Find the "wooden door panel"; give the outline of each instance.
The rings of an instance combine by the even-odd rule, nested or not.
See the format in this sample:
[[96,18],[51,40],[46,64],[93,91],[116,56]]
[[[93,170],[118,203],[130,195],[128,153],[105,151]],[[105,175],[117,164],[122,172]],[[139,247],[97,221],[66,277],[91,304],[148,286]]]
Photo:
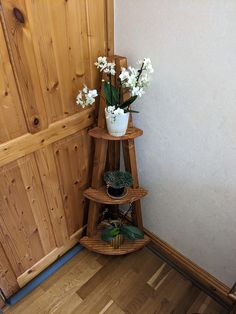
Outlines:
[[84,202],[83,191],[88,186],[91,168],[90,165],[91,139],[87,133],[87,128],[74,135],[53,144],[54,151],[59,178],[61,191],[63,198],[63,202],[66,218],[68,230],[70,236],[73,234],[84,225]]
[[13,139],[28,132],[27,129],[25,120],[20,100],[17,89],[11,64],[9,57],[4,35],[1,23],[0,26],[0,43],[1,41],[0,50],[0,143]]
[[44,192],[49,212],[56,243],[58,247],[62,246],[69,240],[69,236],[68,232],[66,219],[62,197],[59,185],[59,181],[52,145],[49,145],[44,148],[35,152],[35,154]]
[[21,287],[77,243],[86,225],[85,215],[86,207],[83,192],[90,182],[92,144],[87,132],[95,120],[93,107],[84,110],[75,104],[76,95],[85,82],[90,88],[99,88],[99,74],[94,64],[98,56],[112,53],[113,41],[113,0],[0,0],[1,21],[0,26],[0,199],[0,287],[8,296]]
[[[2,4],[4,21],[6,26],[8,39],[9,39],[10,47],[17,76],[18,84],[20,91],[26,117],[28,128],[32,134],[42,129],[47,128],[48,124],[48,118],[46,114],[45,104],[42,93],[36,59],[34,52],[33,41],[24,0],[5,0],[0,3]],[[15,17],[17,13],[18,19],[16,17]]]
[[[25,185],[20,168],[29,167],[29,164],[34,156],[30,155],[10,164],[1,168],[0,173],[0,241],[5,252],[11,264],[15,274],[18,276],[34,264],[44,256],[44,252],[38,228],[33,214],[32,203],[27,194],[28,185]],[[34,186],[30,186],[31,189],[34,189]]]
[[22,158],[17,162],[19,166],[20,172],[25,189],[33,216],[38,229],[39,235],[43,249],[44,255],[45,255],[52,251],[56,246],[55,239],[47,207],[38,169],[33,153],[27,156]]
[[[29,129],[33,133],[45,128],[51,123],[81,110],[74,102],[79,89],[86,83],[92,88],[98,84],[99,74],[94,65],[98,55],[107,55],[106,9],[105,0],[72,0],[68,1],[62,0],[53,1],[43,0],[2,0],[4,15],[17,75],[23,100]],[[19,23],[13,13],[14,8],[19,9],[24,18],[24,23]],[[38,125],[33,124],[35,117],[39,120]]]
[[19,287],[16,279],[16,275],[14,273],[7,257],[1,244],[0,242],[0,276],[1,288],[3,292],[6,296],[8,296],[14,293]]

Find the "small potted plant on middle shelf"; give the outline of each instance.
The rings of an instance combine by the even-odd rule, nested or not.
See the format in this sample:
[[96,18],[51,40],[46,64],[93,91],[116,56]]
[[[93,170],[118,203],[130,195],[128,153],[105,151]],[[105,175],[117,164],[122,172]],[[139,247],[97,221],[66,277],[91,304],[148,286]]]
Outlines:
[[108,171],[104,173],[104,180],[106,183],[107,189],[107,193],[111,198],[118,199],[123,198],[127,193],[127,187],[129,187],[132,185],[133,181],[131,174],[129,172],[115,171]]
[[144,237],[144,233],[140,229],[135,226],[126,224],[123,223],[121,219],[109,222],[103,230],[101,236],[102,240],[110,243],[113,248],[116,249],[120,248],[125,239],[132,241],[139,239],[143,239]]

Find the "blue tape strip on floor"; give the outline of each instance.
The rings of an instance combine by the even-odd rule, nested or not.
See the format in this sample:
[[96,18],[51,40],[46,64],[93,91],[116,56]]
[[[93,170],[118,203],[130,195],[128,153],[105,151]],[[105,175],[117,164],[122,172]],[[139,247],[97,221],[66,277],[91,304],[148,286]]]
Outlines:
[[[35,288],[38,286],[50,276],[57,270],[72,258],[79,252],[84,248],[82,246],[78,244],[65,254],[56,261],[46,269],[42,272],[35,278],[26,285],[19,291],[7,299],[7,304],[9,305],[13,305],[15,304],[29,293]],[[1,314],[1,308],[0,310],[0,314]]]

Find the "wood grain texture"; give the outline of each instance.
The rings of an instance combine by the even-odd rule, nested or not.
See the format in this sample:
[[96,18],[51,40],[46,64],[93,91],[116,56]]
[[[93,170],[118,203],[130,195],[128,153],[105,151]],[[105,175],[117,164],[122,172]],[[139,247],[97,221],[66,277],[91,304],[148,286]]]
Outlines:
[[35,151],[55,142],[63,139],[90,126],[94,121],[94,108],[90,108],[82,112],[75,114],[70,117],[61,120],[51,124],[49,128],[41,131],[35,134],[27,134],[2,144],[0,144],[0,167],[5,165]]
[[78,230],[61,246],[54,249],[48,254],[46,255],[31,267],[28,269],[17,278],[17,282],[21,288],[22,287],[25,286],[28,282],[34,278],[52,263],[59,258],[64,254],[70,249],[77,244],[80,239],[85,228],[85,226]]
[[[8,0],[2,2],[3,13],[6,25],[8,38],[11,46],[10,46],[13,57],[13,62],[17,75],[18,83],[25,112],[28,128],[32,134],[48,126],[48,118],[46,114],[46,108],[42,93],[39,76],[36,59],[34,54],[33,39],[28,19],[26,6],[24,0]],[[16,19],[13,13],[14,7],[21,11],[26,22],[21,23]],[[36,119],[40,123],[35,123]]]
[[126,240],[124,242],[118,249],[114,249],[109,243],[104,242],[101,238],[101,233],[102,227],[98,226],[98,231],[95,236],[90,237],[86,236],[82,238],[81,238],[80,242],[83,246],[89,250],[100,254],[109,255],[123,255],[131,253],[137,251],[141,249],[150,242],[150,241],[149,237],[145,235],[143,239],[138,239],[134,241],[130,241]]
[[5,254],[2,246],[0,242],[0,274],[1,288],[4,294],[7,295],[13,294],[15,290],[16,291],[19,288],[16,279],[16,277],[13,271],[6,255]]
[[[3,13],[5,20],[7,32],[14,61],[15,68],[18,79],[29,129],[33,133],[45,128],[53,122],[81,110],[75,103],[75,97],[85,82],[92,88],[99,85],[99,73],[93,64],[99,55],[107,55],[107,40],[112,47],[113,37],[112,19],[113,13],[109,3],[110,20],[106,22],[107,7],[106,2],[111,1],[73,0],[68,1],[62,0],[55,1],[37,0],[3,0]],[[24,23],[19,23],[12,13],[16,6],[24,16]],[[32,124],[35,117],[39,119],[39,125]]]
[[34,157],[31,155],[26,158],[25,157],[16,162],[11,163],[6,166],[1,168],[0,173],[0,236],[0,241],[13,270],[17,277],[44,256],[44,249],[41,242],[38,227],[33,213],[32,202],[27,193],[29,187],[32,191],[32,193],[36,193],[35,189],[35,185],[26,185],[22,177],[21,169],[29,168]]
[[60,187],[63,199],[63,204],[67,223],[68,233],[71,235],[84,225],[84,209],[85,203],[83,195],[84,189],[89,185],[90,177],[90,164],[91,138],[87,135],[87,131],[86,129],[61,141],[53,144],[53,148],[55,157],[57,170],[59,177]]
[[89,131],[89,135],[95,138],[108,140],[113,141],[119,141],[124,140],[133,139],[142,135],[143,133],[143,131],[141,129],[137,128],[128,128],[125,135],[123,136],[116,137],[109,134],[106,129],[97,127],[95,127]]
[[146,196],[148,192],[144,189],[140,187],[135,189],[136,188],[128,188],[127,191],[127,195],[119,199],[114,199],[108,196],[106,191],[106,187],[102,186],[101,188],[97,189],[90,188],[84,191],[84,196],[89,199],[96,202],[104,204],[122,204],[131,203],[136,201]]
[[[152,314],[156,313],[165,314],[182,314],[187,313],[192,314],[196,313],[201,314],[226,314],[228,311],[166,264],[158,257],[147,249],[144,249],[129,255],[118,257],[104,256],[100,256],[85,250],[82,251],[31,293],[17,304],[4,310],[4,313],[11,313],[15,314],[22,313],[27,314],[36,313],[40,314],[45,313],[58,313],[75,314],[80,313],[87,314],[96,313],[117,314],[122,313],[137,314]],[[155,277],[155,280],[150,280]]]
[[8,140],[13,139],[26,133],[27,133],[27,128],[17,88],[13,72],[3,31],[2,24],[0,24],[0,43],[1,41],[0,50],[0,105],[0,144]]
[[[135,188],[139,187],[139,182],[137,165],[135,147],[134,139],[131,139],[123,141],[122,140],[124,158],[125,170],[130,172],[132,176],[133,180],[133,188]],[[141,209],[141,204],[140,200],[136,200],[134,204],[133,218],[136,225],[142,230],[143,228],[142,216]]]
[[69,238],[63,202],[62,196],[60,190],[59,183],[59,179],[56,166],[52,145],[50,145],[35,152],[35,156],[36,158],[41,180],[42,181],[42,185],[48,208],[56,243],[58,247],[62,246]]
[[[111,0],[57,0],[2,0],[0,13],[1,17],[0,34],[1,45],[0,50],[0,158],[0,174],[1,182],[0,201],[0,249],[9,262],[9,275],[13,270],[14,276],[10,281],[13,290],[8,289],[8,294],[18,289],[17,281],[23,285],[50,264],[58,254],[67,250],[80,238],[80,232],[86,224],[87,205],[84,201],[83,192],[88,186],[91,175],[90,158],[93,148],[91,139],[87,134],[88,129],[94,122],[95,118],[93,106],[85,110],[75,104],[75,99],[78,92],[86,83],[90,88],[98,88],[100,84],[99,73],[94,65],[98,56],[108,54],[108,47],[113,47],[113,8]],[[0,288],[4,279],[0,279]]]

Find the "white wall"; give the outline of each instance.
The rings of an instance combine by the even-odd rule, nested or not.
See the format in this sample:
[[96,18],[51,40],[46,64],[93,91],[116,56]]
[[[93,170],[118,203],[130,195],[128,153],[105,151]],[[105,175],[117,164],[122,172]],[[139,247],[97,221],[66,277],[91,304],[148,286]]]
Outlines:
[[143,210],[145,226],[196,263],[225,283],[230,287],[236,280],[236,0],[116,0],[115,16],[115,25],[116,53],[128,57],[130,65],[141,57],[151,57],[155,68],[155,73],[151,87],[143,98],[136,103],[136,109],[140,109],[141,113],[135,116],[136,125],[143,129],[145,135],[136,141],[141,183],[150,190],[150,194],[143,202]]

